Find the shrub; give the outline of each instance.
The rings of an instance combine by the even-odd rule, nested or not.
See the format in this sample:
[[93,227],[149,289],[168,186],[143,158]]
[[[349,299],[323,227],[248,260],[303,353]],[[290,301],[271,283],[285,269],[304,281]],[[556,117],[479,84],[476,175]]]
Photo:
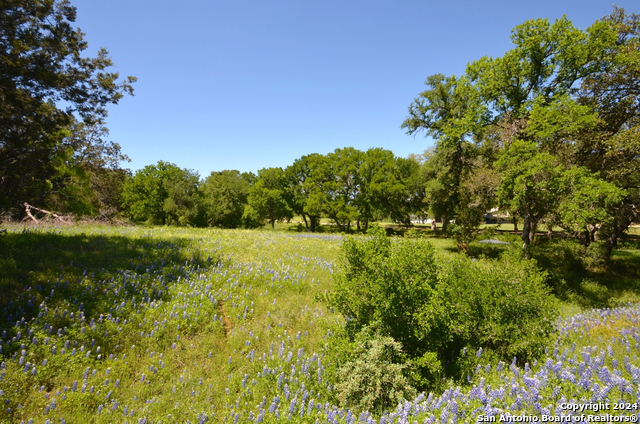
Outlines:
[[418,239],[403,240],[393,244],[380,227],[369,230],[369,236],[362,238],[347,238],[343,243],[338,272],[335,278],[336,287],[331,299],[333,304],[347,319],[347,331],[352,340],[359,331],[366,326],[376,326],[383,333],[402,343],[406,352],[411,356],[420,356],[429,349],[425,335],[436,329],[439,316],[444,312],[438,309],[436,292],[437,278],[433,247],[429,242]]
[[443,369],[449,376],[460,376],[464,366],[457,362],[464,347],[475,352],[481,348],[510,361],[515,356],[525,361],[537,354],[547,341],[557,315],[556,303],[545,283],[546,273],[537,268],[535,262],[507,252],[498,260],[475,260],[462,255],[437,256],[429,241],[415,239],[390,241],[381,230],[375,230],[369,237],[345,239],[336,277],[336,288],[331,298],[334,305],[346,317],[346,329],[352,341],[363,328],[374,325],[382,336],[388,336],[402,344],[412,382],[420,389],[434,387]]
[[454,355],[465,347],[476,350],[481,348],[493,350],[500,358],[511,360],[514,356],[521,360],[527,360],[541,351],[554,327],[554,323],[558,313],[557,303],[545,283],[546,273],[538,269],[534,261],[522,259],[519,255],[507,253],[497,260],[475,260],[462,256],[458,256],[447,262],[443,262],[439,271],[443,294],[448,313],[447,330],[449,343],[447,347],[448,354]]
[[351,360],[339,368],[339,382],[336,386],[338,397],[342,404],[362,410],[380,413],[390,407],[394,407],[402,400],[413,399],[417,393],[403,374],[407,366],[402,359],[402,345],[389,336],[383,336],[378,333],[374,333],[369,327],[365,327],[356,337],[351,356]]

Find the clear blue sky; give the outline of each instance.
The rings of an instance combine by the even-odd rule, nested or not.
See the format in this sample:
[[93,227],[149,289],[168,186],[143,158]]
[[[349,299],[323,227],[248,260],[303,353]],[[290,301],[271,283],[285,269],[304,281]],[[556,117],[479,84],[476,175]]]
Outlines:
[[[513,27],[531,18],[557,19],[564,14],[581,29],[612,11],[612,2],[591,0],[493,1],[319,0],[188,0],[181,3],[164,0],[70,0],[78,10],[77,25],[85,32],[89,46],[87,53],[93,55],[101,47],[107,48],[121,76],[136,75],[135,97],[127,97],[111,108],[108,123],[112,138],[133,161],[123,166],[136,170],[162,159],[199,172],[202,177],[226,169],[256,172],[259,168],[290,165],[296,158],[315,152],[324,154],[347,145],[363,150],[373,147],[384,147],[403,157],[424,151],[432,142],[421,135],[408,137],[400,128],[411,102],[422,90],[425,78],[433,73],[462,74],[467,63],[486,55],[499,56],[511,48],[509,36]],[[615,3],[630,12],[640,13],[637,0],[619,0]]]

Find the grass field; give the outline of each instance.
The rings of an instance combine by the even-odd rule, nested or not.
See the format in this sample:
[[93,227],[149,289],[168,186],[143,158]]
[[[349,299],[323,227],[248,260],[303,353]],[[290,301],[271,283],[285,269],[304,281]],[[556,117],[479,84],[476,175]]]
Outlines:
[[[330,290],[343,235],[332,233],[304,234],[295,223],[261,231],[90,226],[27,228],[12,226],[0,240],[1,330],[0,422],[14,423],[207,422],[333,422],[378,421],[380,417],[339,404],[335,397],[332,364],[324,345],[344,320],[323,301]],[[540,263],[545,266],[563,263],[549,278],[565,307],[564,318],[558,320],[558,339],[535,364],[482,363],[465,382],[452,382],[444,393],[424,394],[383,415],[384,422],[476,422],[478,416],[504,414],[565,415],[571,412],[559,408],[565,402],[626,402],[633,406],[639,401],[640,365],[640,308],[640,249],[633,239],[616,252],[609,266],[586,269],[566,263],[576,254],[556,245],[540,246]],[[436,237],[430,239],[443,256],[456,254],[457,246],[452,240]],[[472,244],[472,253],[489,257],[508,247]]]

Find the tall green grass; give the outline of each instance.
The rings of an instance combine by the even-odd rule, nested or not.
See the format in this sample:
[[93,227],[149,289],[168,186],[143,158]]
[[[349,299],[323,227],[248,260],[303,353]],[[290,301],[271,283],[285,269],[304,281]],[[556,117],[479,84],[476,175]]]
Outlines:
[[[132,422],[233,422],[291,420],[310,422],[349,419],[349,409],[339,409],[331,376],[336,374],[325,349],[331,334],[341,328],[343,318],[329,308],[323,299],[333,286],[334,263],[339,253],[342,236],[334,233],[308,234],[288,229],[270,231],[84,226],[31,228],[11,225],[7,235],[0,238],[0,363],[0,422]],[[640,253],[633,242],[616,252],[607,271],[589,270],[573,273],[566,261],[557,268],[557,279],[566,281],[565,308],[577,313],[592,305],[611,306],[638,299],[637,272]],[[603,329],[575,336],[576,347],[602,345],[625,329]],[[446,255],[458,254],[456,244],[447,238],[432,238],[433,245]],[[477,254],[489,257],[498,253],[491,247],[481,247]],[[554,256],[543,250],[539,259]],[[469,378],[478,385],[480,373]],[[600,301],[611,296],[615,301]]]

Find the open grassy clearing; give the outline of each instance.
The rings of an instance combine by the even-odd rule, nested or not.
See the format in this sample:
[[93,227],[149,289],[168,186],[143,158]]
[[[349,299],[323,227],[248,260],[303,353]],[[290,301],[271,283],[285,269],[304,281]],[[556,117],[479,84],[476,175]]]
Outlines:
[[[0,282],[4,295],[0,301],[0,326],[2,333],[0,383],[0,422],[144,422],[235,422],[288,420],[307,422],[354,421],[360,414],[338,404],[332,391],[334,371],[324,345],[342,320],[321,300],[330,289],[342,236],[334,233],[311,234],[292,231],[198,230],[167,228],[76,226],[32,229],[12,226],[0,242]],[[505,412],[517,414],[568,414],[558,409],[562,401],[638,402],[640,377],[640,312],[637,306],[621,306],[639,300],[639,249],[633,240],[616,253],[609,268],[588,271],[567,265],[550,276],[565,304],[565,318],[558,323],[559,337],[535,364],[498,364],[469,352],[478,366],[467,382],[453,382],[450,390],[412,400],[384,419],[393,421],[448,422],[455,417],[463,422],[475,422],[478,415]],[[443,256],[457,254],[455,241],[436,237],[430,239]],[[492,257],[508,247],[471,244],[472,253]],[[557,258],[549,254],[553,246],[541,245],[539,258],[566,260],[574,253],[562,251]],[[593,305],[615,307],[591,312],[582,312]],[[366,413],[362,420],[375,419]]]

